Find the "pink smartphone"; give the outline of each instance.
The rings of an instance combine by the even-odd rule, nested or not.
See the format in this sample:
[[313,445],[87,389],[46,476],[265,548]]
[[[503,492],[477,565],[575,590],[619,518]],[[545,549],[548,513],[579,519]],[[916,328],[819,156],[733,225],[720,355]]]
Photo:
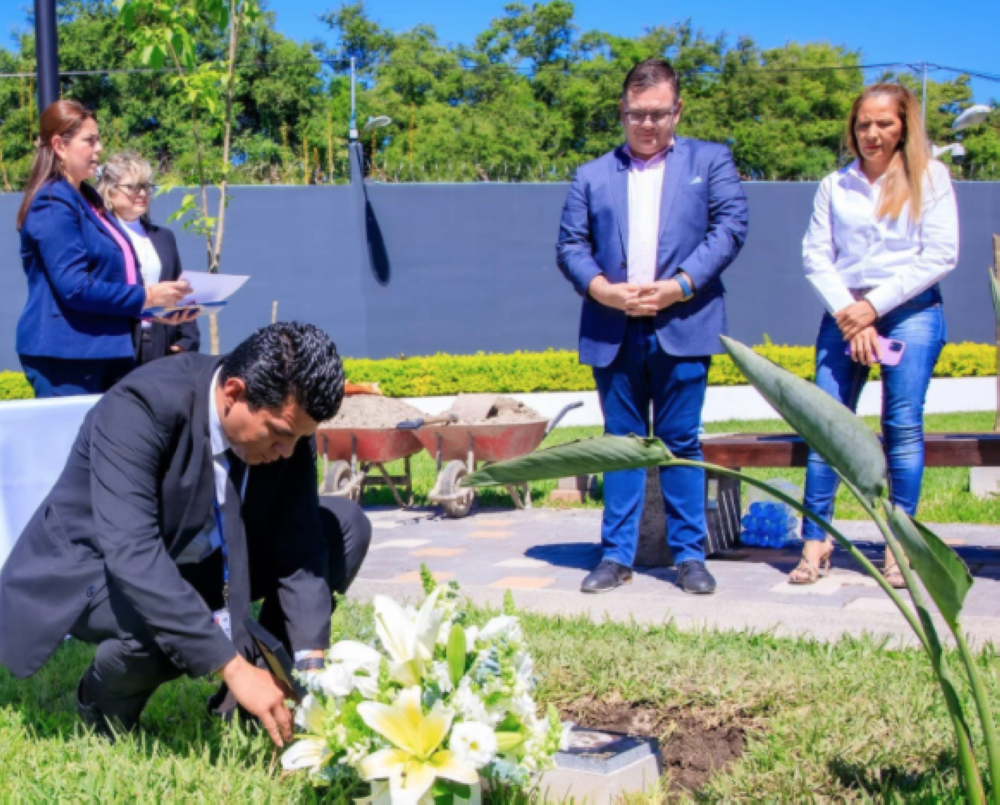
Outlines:
[[[875,361],[886,366],[894,366],[898,365],[902,357],[906,347],[905,342],[898,340],[885,338],[881,336],[877,336],[877,345],[878,357]],[[845,350],[845,354],[850,354],[850,346],[848,345]]]

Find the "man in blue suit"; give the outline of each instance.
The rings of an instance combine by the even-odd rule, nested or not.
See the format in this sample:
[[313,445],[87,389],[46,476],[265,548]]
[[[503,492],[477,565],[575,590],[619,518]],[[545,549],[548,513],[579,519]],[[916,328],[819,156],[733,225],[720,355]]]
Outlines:
[[[711,356],[721,351],[719,336],[727,331],[721,273],[736,257],[745,240],[748,223],[747,204],[731,154],[725,146],[674,136],[682,109],[677,74],[666,60],[650,59],[633,67],[624,82],[620,108],[627,143],[579,168],[563,210],[557,251],[559,267],[583,298],[579,349],[581,362],[592,367],[609,435],[648,434],[650,403],[653,410],[652,432],[680,459],[702,459],[698,434]],[[714,593],[716,582],[705,566],[704,541],[706,533],[703,471],[689,468],[661,468],[660,478],[666,513],[668,539],[678,570],[678,584],[686,593]],[[582,582],[583,593],[607,592],[631,580],[645,489],[644,469],[605,473],[605,508],[602,526],[602,561]]]

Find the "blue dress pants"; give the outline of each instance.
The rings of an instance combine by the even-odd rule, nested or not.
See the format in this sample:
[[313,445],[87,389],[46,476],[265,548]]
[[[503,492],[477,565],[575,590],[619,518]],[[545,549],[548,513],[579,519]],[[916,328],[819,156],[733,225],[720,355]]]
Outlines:
[[[905,342],[905,352],[896,367],[882,366],[883,398],[881,421],[888,471],[890,500],[910,515],[915,515],[920,495],[924,463],[923,409],[933,370],[947,337],[939,289],[935,286],[881,317],[875,325],[880,336]],[[845,351],[847,346],[834,319],[826,313],[821,324],[816,347],[816,385],[854,412],[869,374],[869,367],[853,361]],[[818,454],[810,451],[807,471],[804,505],[827,521],[831,521],[839,478]],[[818,526],[806,519],[802,533],[803,539],[824,540],[826,535]]]
[[[618,354],[608,367],[594,367],[593,371],[605,421],[605,434],[619,436],[634,434],[647,437],[650,431],[650,404],[653,410],[652,432],[677,458],[702,460],[699,431],[711,356],[682,357],[665,354],[658,340],[652,318],[631,318]],[[673,467],[659,469],[667,523],[667,539],[676,563],[692,560],[704,560],[705,520],[705,479],[703,469]],[[602,535],[603,558],[631,568],[638,542],[638,528],[644,504],[646,469],[605,472]]]
[[36,399],[85,395],[102,394],[137,366],[134,359],[77,360],[19,355],[26,378],[32,387]]

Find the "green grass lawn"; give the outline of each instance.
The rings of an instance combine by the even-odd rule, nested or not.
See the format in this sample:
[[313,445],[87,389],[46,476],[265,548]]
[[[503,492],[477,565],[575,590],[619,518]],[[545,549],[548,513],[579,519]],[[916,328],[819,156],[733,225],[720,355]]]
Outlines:
[[[614,707],[636,706],[664,717],[655,730],[665,741],[684,735],[684,724],[735,725],[744,732],[746,751],[731,768],[712,777],[696,798],[701,801],[958,801],[950,723],[925,658],[915,650],[891,650],[869,639],[844,639],[832,645],[760,634],[679,631],[668,624],[656,627],[523,615],[540,680],[539,701],[554,703],[566,713],[586,712],[595,702]],[[73,690],[93,650],[71,641],[32,680],[17,681],[0,669],[0,802],[201,802],[224,803],[317,801],[300,776],[283,777],[265,735],[213,722],[205,715],[205,699],[213,689],[209,683],[184,679],[163,687],[150,702],[139,734],[112,745],[82,734],[73,713]],[[336,616],[335,633],[356,637],[370,621],[370,609],[347,603]],[[1000,669],[994,655],[984,655],[980,664],[995,702],[1000,692]],[[324,801],[347,801],[342,791]]]
[[[931,468],[926,471],[919,515],[925,522],[994,524],[1000,522],[1000,497],[982,500],[969,493],[969,470],[965,468]],[[930,415],[926,417],[926,430],[936,432],[990,432],[993,427],[994,412]],[[426,496],[435,483],[436,473],[434,461],[425,451],[411,458],[416,504],[427,504]],[[706,424],[706,430],[711,433],[734,432],[787,432],[791,430],[783,420],[735,420]],[[549,446],[598,435],[603,431],[600,427],[556,428],[542,445]],[[836,517],[847,519],[866,519],[864,512],[851,495],[841,488],[837,500]],[[785,478],[803,488],[805,469],[761,469],[748,471],[760,478]],[[494,488],[479,490],[479,498],[482,506],[513,506],[505,490]],[[555,481],[531,483],[533,499],[539,505],[544,505],[548,495],[557,486]],[[365,500],[367,504],[390,504],[394,502],[388,489],[379,487],[367,489]],[[599,483],[597,498],[583,505],[590,507],[602,507],[602,488]],[[864,421],[874,429],[879,428],[878,417],[865,417]],[[403,472],[402,461],[387,465],[392,472]]]

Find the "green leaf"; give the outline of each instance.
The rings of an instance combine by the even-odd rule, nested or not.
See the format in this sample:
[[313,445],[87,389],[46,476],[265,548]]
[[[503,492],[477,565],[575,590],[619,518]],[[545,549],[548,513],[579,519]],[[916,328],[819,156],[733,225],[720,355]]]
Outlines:
[[604,436],[572,442],[538,451],[519,458],[486,466],[464,478],[461,486],[475,487],[569,477],[578,475],[662,465],[670,461],[672,457],[662,442],[654,438]]
[[453,687],[457,689],[465,673],[467,654],[466,638],[464,629],[459,624],[453,624],[449,636],[446,652],[449,674]]
[[921,580],[949,627],[953,629],[957,626],[965,598],[973,583],[971,573],[961,558],[935,534],[920,523],[913,520],[901,509],[886,503],[884,506],[892,532],[900,542],[914,570]]
[[129,31],[133,30],[135,26],[135,8],[133,4],[129,2],[122,3],[119,3],[119,11],[124,28]]
[[748,380],[802,438],[833,467],[839,470],[870,502],[884,496],[886,489],[886,464],[883,449],[876,435],[848,409],[812,383],[797,377],[768,360],[741,343],[723,336],[721,341],[734,362]]
[[520,732],[504,731],[496,731],[495,735],[498,747],[498,752],[502,754],[511,751],[523,743],[525,739],[524,734]]
[[471,796],[471,788],[468,784],[464,784],[442,778],[437,778],[434,785],[435,795],[446,794],[459,798],[468,800]]

